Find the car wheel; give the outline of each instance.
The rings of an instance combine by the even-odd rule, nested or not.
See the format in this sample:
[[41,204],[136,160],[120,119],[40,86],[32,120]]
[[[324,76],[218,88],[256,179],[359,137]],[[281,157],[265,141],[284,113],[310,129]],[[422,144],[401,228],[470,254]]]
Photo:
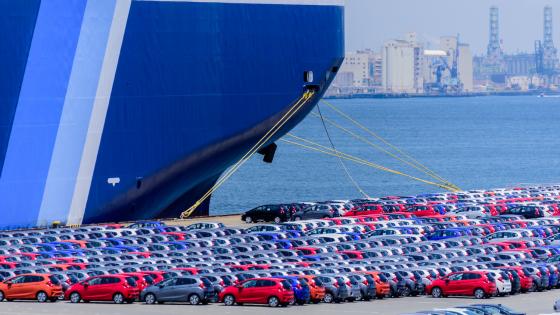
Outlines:
[[442,296],[442,290],[438,287],[434,287],[431,292],[432,297],[437,298],[441,298]]
[[486,295],[483,289],[482,289],[479,288],[475,290],[474,293],[475,298],[480,299],[481,299],[485,298]]
[[324,216],[323,219],[329,219],[331,217],[329,216]]
[[274,220],[275,223],[278,224],[282,222],[282,219],[279,217],[275,217]]
[[409,297],[411,295],[411,291],[409,287],[405,286],[406,287],[402,289],[400,296],[405,297]]
[[114,294],[113,298],[113,302],[116,304],[123,304],[124,302],[124,297],[121,293],[117,293],[115,294]]
[[301,221],[301,217],[297,216],[295,218],[294,216],[294,221]]
[[189,299],[189,303],[192,305],[196,305],[200,304],[201,300],[200,298],[197,294],[193,294],[191,295],[190,295],[188,299]]
[[268,305],[271,307],[275,307],[279,306],[280,302],[279,304],[279,299],[277,297],[273,296],[268,299]]
[[5,297],[3,292],[1,290],[0,293],[0,302],[4,301],[4,299]]
[[224,304],[227,306],[233,306],[235,303],[235,297],[232,295],[226,295],[224,298]]
[[245,223],[249,224],[253,222],[253,221],[252,217],[247,216],[245,219]]
[[48,299],[48,295],[43,291],[41,291],[37,293],[36,298],[38,302],[43,303],[47,301]]
[[81,297],[79,293],[75,292],[74,292],[70,294],[70,302],[73,303],[79,303],[81,299]]
[[157,301],[155,294],[149,293],[145,296],[144,301],[147,304],[155,304]]
[[334,299],[333,295],[330,293],[326,293],[324,297],[323,298],[323,302],[328,303],[332,303]]

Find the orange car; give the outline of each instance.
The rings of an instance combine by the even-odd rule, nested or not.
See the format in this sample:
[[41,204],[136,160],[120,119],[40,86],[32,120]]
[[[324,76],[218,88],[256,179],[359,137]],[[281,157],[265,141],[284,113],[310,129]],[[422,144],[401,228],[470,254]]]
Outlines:
[[18,300],[36,300],[39,302],[44,302],[48,301],[55,302],[63,293],[60,282],[56,277],[46,274],[23,274],[8,279],[0,283],[0,301],[7,300],[7,301]]
[[323,299],[325,295],[325,288],[321,282],[317,279],[317,276],[313,275],[298,275],[297,278],[302,279],[307,282],[310,288],[310,301],[315,304],[321,302]]
[[362,272],[363,274],[367,274],[372,276],[374,278],[376,285],[376,294],[377,298],[382,299],[390,295],[390,285],[387,281],[383,281],[378,272],[372,271],[365,271],[367,272]]

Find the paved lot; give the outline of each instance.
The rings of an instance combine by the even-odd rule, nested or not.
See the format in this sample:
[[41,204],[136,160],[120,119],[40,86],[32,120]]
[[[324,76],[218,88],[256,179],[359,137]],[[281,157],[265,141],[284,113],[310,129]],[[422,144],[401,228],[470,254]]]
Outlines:
[[331,315],[343,314],[354,315],[370,315],[374,314],[387,315],[395,315],[418,310],[427,310],[435,308],[449,307],[480,302],[504,304],[517,310],[525,312],[530,315],[553,313],[552,309],[553,303],[560,295],[559,290],[539,293],[525,294],[509,297],[478,301],[470,298],[457,298],[435,299],[428,297],[409,298],[378,300],[370,302],[361,302],[341,304],[326,304],[299,306],[272,309],[265,306],[244,306],[226,307],[220,304],[205,306],[175,305],[156,305],[150,306],[137,303],[130,305],[117,305],[101,303],[75,304],[64,302],[41,304],[34,302],[6,302],[0,303],[0,315],[37,315],[46,314],[69,315],[142,315],[196,314],[213,315],[226,315],[297,314],[301,313]]
[[241,219],[241,215],[238,214],[236,215],[212,216],[208,217],[203,217],[190,219],[186,219],[164,220],[167,225],[171,225],[178,226],[176,225],[185,226],[195,223],[200,222],[220,222],[230,227],[248,227],[251,225],[244,223]]

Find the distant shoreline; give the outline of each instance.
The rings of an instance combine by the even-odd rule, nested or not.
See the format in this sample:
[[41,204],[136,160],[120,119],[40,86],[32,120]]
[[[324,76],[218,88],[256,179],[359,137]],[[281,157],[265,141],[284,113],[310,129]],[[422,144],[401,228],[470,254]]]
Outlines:
[[367,99],[371,98],[376,99],[403,98],[443,98],[466,97],[495,96],[534,96],[543,95],[545,96],[560,95],[560,92],[536,90],[534,91],[512,91],[490,92],[477,92],[467,93],[445,94],[412,94],[404,93],[400,94],[384,93],[370,93],[358,94],[336,95],[326,96],[325,99]]

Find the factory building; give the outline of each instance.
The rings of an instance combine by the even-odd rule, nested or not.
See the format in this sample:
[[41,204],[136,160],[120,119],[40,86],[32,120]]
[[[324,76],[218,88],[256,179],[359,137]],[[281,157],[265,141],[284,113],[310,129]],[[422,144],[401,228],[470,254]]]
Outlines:
[[382,83],[383,88],[386,93],[423,93],[423,48],[416,40],[414,34],[407,34],[407,40],[391,40],[386,42],[383,48]]
[[337,94],[375,93],[381,85],[382,69],[382,55],[371,50],[363,50],[354,52],[347,52],[345,60],[337,74],[337,75],[331,86],[329,93],[326,95]]

